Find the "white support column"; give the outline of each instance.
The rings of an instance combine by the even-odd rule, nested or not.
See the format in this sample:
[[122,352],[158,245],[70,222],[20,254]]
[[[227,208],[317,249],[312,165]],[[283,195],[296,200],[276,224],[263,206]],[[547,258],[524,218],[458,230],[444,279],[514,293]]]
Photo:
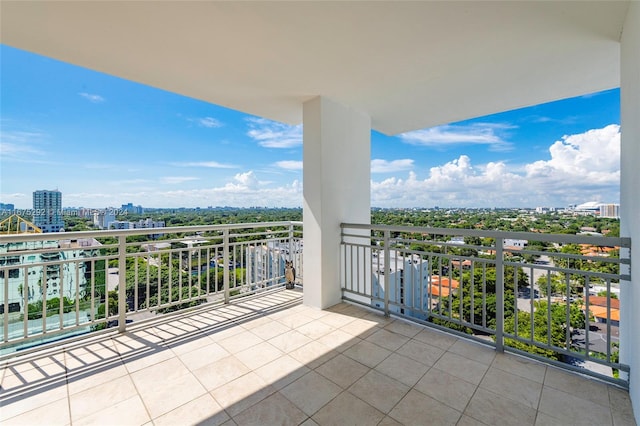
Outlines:
[[640,425],[640,249],[640,168],[638,164],[640,160],[640,3],[634,1],[630,3],[623,29],[621,44],[621,190],[621,237],[632,237],[631,282],[621,283],[621,345],[620,362],[630,365],[630,391],[636,422]]
[[341,302],[340,275],[340,226],[341,222],[370,223],[370,143],[371,121],[368,115],[336,103],[326,98],[316,97],[303,105],[303,155],[304,167],[303,172],[304,208],[303,212],[304,232],[304,304],[310,306],[323,309]]

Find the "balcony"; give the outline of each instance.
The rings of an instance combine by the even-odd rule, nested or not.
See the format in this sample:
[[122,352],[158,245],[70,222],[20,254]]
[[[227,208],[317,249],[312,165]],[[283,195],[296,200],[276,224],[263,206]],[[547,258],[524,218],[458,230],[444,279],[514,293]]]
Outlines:
[[[300,224],[284,222],[200,227],[163,228],[164,241],[146,239],[145,230],[3,236],[0,243],[76,236],[94,239],[93,246],[83,246],[88,256],[61,256],[61,289],[72,302],[47,303],[47,295],[17,295],[9,289],[9,274],[3,280],[3,355],[0,421],[4,424],[106,424],[294,424],[566,424],[635,425],[624,375],[625,366],[616,362],[612,349],[615,338],[611,300],[605,307],[606,324],[598,329],[608,345],[600,359],[582,348],[590,346],[590,332],[581,338],[568,318],[564,343],[540,341],[517,326],[509,332],[507,314],[488,322],[488,311],[509,312],[511,296],[520,313],[542,309],[535,296],[545,281],[551,286],[554,274],[567,274],[566,300],[550,292],[544,297],[570,311],[572,306],[588,309],[595,299],[588,291],[571,304],[576,280],[586,285],[597,281],[611,292],[625,281],[627,239],[602,239],[571,236],[536,236],[553,246],[553,240],[594,245],[619,244],[621,256],[604,258],[532,248],[534,234],[498,233],[343,224],[340,274],[344,302],[323,311],[303,305],[302,244]],[[479,300],[480,314],[459,315],[451,302],[473,288],[465,284],[465,275],[483,277],[477,284],[486,290],[469,300]],[[509,275],[539,278],[528,300],[524,288],[509,292]],[[292,259],[298,271],[296,290],[285,290],[283,260]],[[577,360],[570,365],[521,350],[524,344]],[[622,265],[623,273],[600,273],[587,266],[588,261]],[[36,261],[19,266],[21,282],[29,282],[29,272],[47,266]],[[23,310],[38,297],[43,299],[36,319],[29,319]],[[70,293],[64,273],[79,277],[82,270],[86,279]],[[504,296],[491,298],[489,270],[501,270],[494,283]],[[529,241],[529,246],[516,249],[504,239]],[[602,373],[602,368],[622,370],[622,379]],[[429,273],[425,286],[416,274],[423,269]],[[585,315],[587,329],[596,322],[595,316]],[[89,263],[86,270],[72,265]],[[9,309],[17,303],[20,313]]]

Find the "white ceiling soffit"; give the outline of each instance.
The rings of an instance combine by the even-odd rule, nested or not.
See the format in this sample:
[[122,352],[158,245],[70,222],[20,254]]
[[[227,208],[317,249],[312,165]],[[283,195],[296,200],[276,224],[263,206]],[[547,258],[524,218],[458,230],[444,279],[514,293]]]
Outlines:
[[302,121],[302,102],[320,94],[371,115],[374,128],[388,135],[616,87],[619,83],[619,40],[629,1],[477,2],[182,2],[107,2],[95,1],[77,2],[1,1],[1,40],[4,44],[252,114],[293,124]]

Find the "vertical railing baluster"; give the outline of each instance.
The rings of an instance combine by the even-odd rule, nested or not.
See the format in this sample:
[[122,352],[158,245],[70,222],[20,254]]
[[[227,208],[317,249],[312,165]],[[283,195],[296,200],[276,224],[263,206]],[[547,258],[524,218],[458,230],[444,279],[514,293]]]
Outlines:
[[497,237],[496,240],[496,349],[499,353],[504,351],[504,299],[505,295],[504,278],[503,239],[502,237]]
[[385,229],[384,234],[384,259],[383,264],[384,290],[384,312],[385,316],[390,317],[389,304],[390,268],[390,231]]
[[[120,235],[118,238],[118,256],[119,260],[118,263],[119,267],[118,298],[118,331],[122,333],[126,331],[126,236]],[[108,307],[109,299],[107,293],[107,307],[106,311],[108,312]],[[106,270],[106,263],[105,268]]]
[[229,230],[225,229],[223,232],[223,277],[224,299],[224,303],[228,304],[230,299],[229,266]]

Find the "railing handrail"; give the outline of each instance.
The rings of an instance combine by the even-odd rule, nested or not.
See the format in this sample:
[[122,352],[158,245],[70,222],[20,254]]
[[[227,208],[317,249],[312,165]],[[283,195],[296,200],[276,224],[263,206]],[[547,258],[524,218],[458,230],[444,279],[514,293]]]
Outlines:
[[[553,359],[580,360],[628,372],[629,366],[618,361],[615,346],[618,339],[611,330],[620,323],[618,308],[615,312],[612,305],[613,290],[632,284],[630,272],[631,238],[584,235],[554,234],[411,226],[341,223],[341,286],[343,299],[368,306],[380,311],[486,342],[491,335],[490,344],[498,351],[511,351],[600,378],[627,387],[629,382],[624,378],[606,377],[598,371],[561,363]],[[548,244],[528,250],[524,243],[514,247],[505,247],[506,240],[567,244],[586,244],[598,247],[617,247],[620,251],[602,256],[562,252]],[[604,291],[606,299],[605,311],[596,312],[595,306],[602,307],[602,302],[596,302],[596,292]],[[479,243],[458,241],[455,237],[477,237],[493,240]],[[591,337],[592,325],[605,324],[598,337]],[[548,257],[543,264],[535,261],[542,256]],[[604,346],[596,344],[603,338]],[[579,301],[574,304],[574,294]]]
[[227,224],[206,225],[176,226],[156,228],[140,228],[121,230],[101,230],[79,231],[49,233],[29,234],[25,233],[8,235],[0,235],[0,244],[4,244],[21,242],[42,241],[106,237],[135,236],[141,235],[164,234],[187,233],[196,232],[219,231],[238,229],[284,226],[302,226],[302,222],[296,221],[279,221],[275,222],[258,222]]
[[588,235],[559,234],[512,231],[482,230],[473,229],[455,228],[444,228],[398,225],[354,224],[356,223],[341,223],[341,228],[363,229],[412,233],[418,233],[442,235],[452,235],[476,237],[531,240],[545,242],[549,242],[579,244],[589,244],[607,246],[615,246],[623,248],[631,248],[631,238],[627,237],[612,237]]

